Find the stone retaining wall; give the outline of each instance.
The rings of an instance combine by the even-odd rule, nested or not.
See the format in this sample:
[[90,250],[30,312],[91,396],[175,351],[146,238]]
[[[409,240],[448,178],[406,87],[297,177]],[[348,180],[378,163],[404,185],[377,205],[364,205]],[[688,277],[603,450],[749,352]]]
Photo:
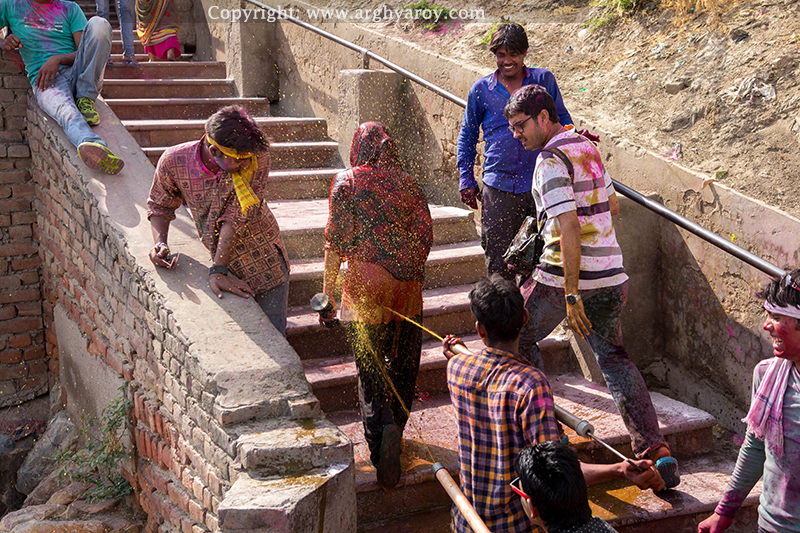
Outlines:
[[49,365],[55,368],[57,355],[51,338],[45,339],[41,290],[39,249],[34,237],[36,215],[33,208],[35,189],[30,175],[31,161],[25,118],[30,84],[20,67],[21,61],[18,53],[1,52],[0,58],[0,148],[0,407],[15,405],[47,392],[49,384]]

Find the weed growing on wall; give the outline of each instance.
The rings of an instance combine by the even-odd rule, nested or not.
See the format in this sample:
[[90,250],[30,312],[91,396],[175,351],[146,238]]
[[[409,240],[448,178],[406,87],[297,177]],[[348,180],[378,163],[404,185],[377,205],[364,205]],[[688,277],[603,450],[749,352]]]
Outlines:
[[[99,422],[96,416],[83,416],[79,434],[86,442],[85,446],[78,451],[60,450],[53,457],[62,470],[62,474],[72,481],[77,481],[92,484],[84,496],[89,501],[101,501],[113,498],[118,499],[133,492],[132,488],[121,472],[120,463],[130,457],[132,453],[125,449],[122,440],[130,425],[129,411],[131,406],[125,394],[125,385],[119,388],[121,395],[113,399],[103,411]],[[97,431],[91,430],[99,423]]]

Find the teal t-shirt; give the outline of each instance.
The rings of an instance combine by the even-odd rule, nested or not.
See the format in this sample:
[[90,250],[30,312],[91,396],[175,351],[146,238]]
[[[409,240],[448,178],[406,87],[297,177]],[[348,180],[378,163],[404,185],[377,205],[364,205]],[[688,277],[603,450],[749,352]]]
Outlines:
[[73,33],[85,30],[87,19],[77,4],[71,1],[53,0],[44,4],[29,0],[0,0],[0,28],[7,26],[20,39],[22,46],[19,50],[27,71],[29,81],[33,87],[40,67],[53,55],[68,54],[76,51]]

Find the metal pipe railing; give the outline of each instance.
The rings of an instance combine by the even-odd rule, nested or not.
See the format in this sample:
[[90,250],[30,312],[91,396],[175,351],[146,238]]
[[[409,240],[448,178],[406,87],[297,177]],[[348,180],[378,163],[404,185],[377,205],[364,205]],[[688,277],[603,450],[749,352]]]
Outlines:
[[[676,213],[615,180],[612,180],[615,188],[619,193],[701,238],[728,253],[774,278],[780,278],[786,274],[784,270],[724,239],[712,232]],[[363,47],[357,45],[296,18],[256,0],[245,0],[250,3],[279,16],[280,20],[286,20],[337,43],[362,55],[362,68],[369,69],[369,59],[373,59],[387,67],[465,109],[466,101]]]

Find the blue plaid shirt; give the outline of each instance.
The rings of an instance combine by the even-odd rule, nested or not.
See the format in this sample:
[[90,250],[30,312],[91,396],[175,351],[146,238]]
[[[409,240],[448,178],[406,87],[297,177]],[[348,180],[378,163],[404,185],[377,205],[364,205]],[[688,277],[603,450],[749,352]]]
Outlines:
[[[447,364],[447,384],[456,413],[459,436],[460,482],[464,494],[493,533],[531,533],[533,525],[524,513],[518,496],[508,487],[514,476],[514,460],[523,447],[540,442],[559,439],[559,431],[554,412],[554,403],[549,383],[545,375],[518,355],[487,347],[480,355],[456,355]],[[465,518],[453,507],[453,529],[458,533],[470,531]]]

